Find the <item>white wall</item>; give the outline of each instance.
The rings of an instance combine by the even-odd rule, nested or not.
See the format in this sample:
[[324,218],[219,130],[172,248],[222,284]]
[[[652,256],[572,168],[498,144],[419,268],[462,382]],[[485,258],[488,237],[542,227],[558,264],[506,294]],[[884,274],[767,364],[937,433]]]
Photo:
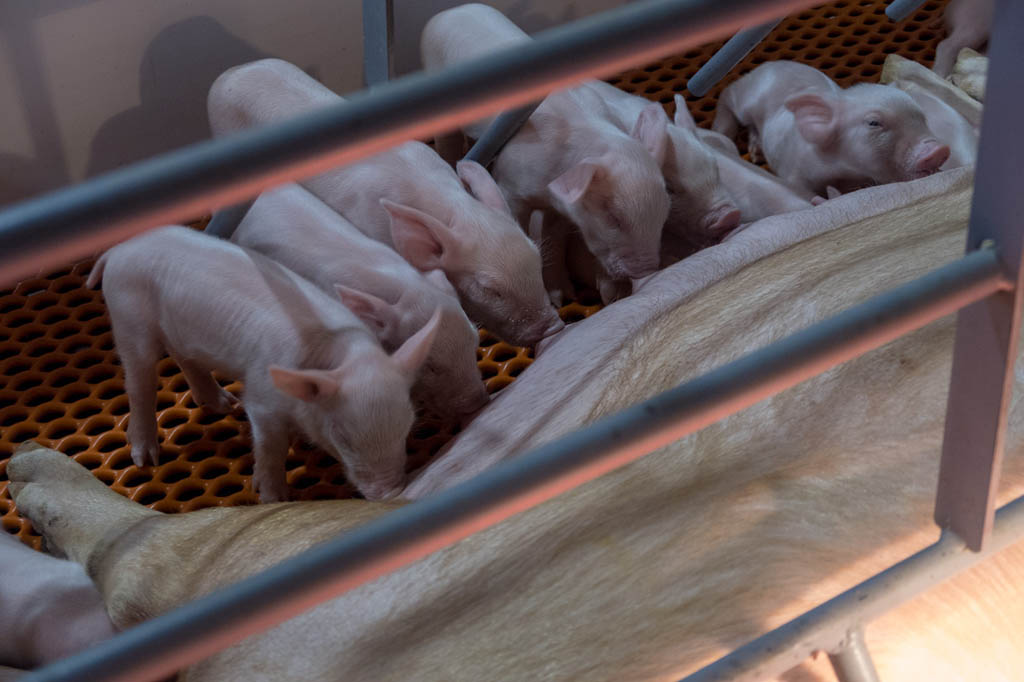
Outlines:
[[[362,53],[361,0],[0,0],[0,205],[207,137],[205,94],[215,77],[228,67],[266,56],[281,57],[297,64],[340,93],[360,89]],[[623,0],[495,0],[491,2],[530,32],[621,4]],[[395,0],[395,59],[399,73],[418,69],[418,35],[424,23],[437,11],[460,3],[456,0]]]

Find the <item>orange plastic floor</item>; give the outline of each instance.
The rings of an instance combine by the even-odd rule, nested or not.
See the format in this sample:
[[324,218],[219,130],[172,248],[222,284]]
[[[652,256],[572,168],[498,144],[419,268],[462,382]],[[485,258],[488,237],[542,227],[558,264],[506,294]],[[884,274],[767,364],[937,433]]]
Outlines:
[[[91,260],[0,293],[0,521],[4,530],[38,548],[40,540],[16,509],[7,492],[6,463],[17,444],[31,439],[74,457],[102,481],[132,499],[163,512],[189,511],[209,506],[252,504],[258,501],[251,487],[252,459],[246,422],[203,413],[192,401],[183,374],[169,358],[159,364],[158,421],[162,446],[160,466],[138,469],[131,462],[126,434],[128,404],[102,294],[83,288]],[[788,18],[722,83],[704,98],[686,97],[697,124],[710,127],[717,96],[724,86],[758,64],[771,59],[796,59],[820,68],[842,85],[877,80],[886,54],[898,53],[931,66],[936,43],[942,38],[941,10],[946,0],[927,2],[913,18],[897,26],[884,17],[884,1],[834,2]],[[622,74],[611,81],[624,89],[662,103],[673,114],[673,96],[720,45],[720,41]],[[346,483],[340,463],[299,441],[287,458],[288,481],[294,500],[350,497],[355,490]],[[492,394],[511,383],[532,361],[532,351],[508,345],[482,329],[477,359],[482,377]],[[425,416],[414,428],[408,441],[409,469],[421,466],[456,432],[454,428]],[[563,307],[560,314],[568,322],[585,318],[600,308],[593,296]],[[240,384],[223,382],[230,392],[240,392]]]

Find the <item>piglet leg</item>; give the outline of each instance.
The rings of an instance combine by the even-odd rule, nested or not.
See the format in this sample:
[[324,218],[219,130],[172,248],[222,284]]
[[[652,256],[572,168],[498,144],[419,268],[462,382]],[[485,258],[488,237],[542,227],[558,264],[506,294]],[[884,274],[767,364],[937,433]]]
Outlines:
[[289,445],[287,427],[278,416],[267,414],[257,410],[247,409],[252,434],[254,465],[253,485],[263,503],[287,501],[289,497],[286,479],[285,461]]
[[542,276],[550,299],[555,308],[560,307],[567,301],[575,298],[576,292],[570,278],[567,264],[568,232],[565,225],[557,225],[558,219],[547,215],[541,210],[533,210],[530,215],[528,223],[528,236],[534,241],[541,253],[542,261]]
[[159,447],[157,435],[156,408],[156,394],[157,384],[156,367],[160,352],[155,337],[145,333],[135,333],[131,330],[118,334],[119,327],[115,326],[115,343],[118,349],[124,371],[125,388],[128,396],[130,411],[128,433],[131,444],[131,454],[134,464],[139,467],[159,464]]
[[213,378],[210,372],[191,361],[179,360],[178,363],[182,370],[189,385],[194,400],[199,406],[216,414],[227,414],[235,411],[239,405],[239,400],[219,385]]

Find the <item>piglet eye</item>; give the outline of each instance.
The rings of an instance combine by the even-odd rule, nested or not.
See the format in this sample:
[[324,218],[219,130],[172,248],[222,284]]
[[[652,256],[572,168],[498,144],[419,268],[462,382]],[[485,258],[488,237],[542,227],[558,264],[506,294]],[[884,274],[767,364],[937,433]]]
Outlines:
[[881,121],[876,119],[872,119],[867,122],[868,127],[878,128],[882,127],[882,123]]

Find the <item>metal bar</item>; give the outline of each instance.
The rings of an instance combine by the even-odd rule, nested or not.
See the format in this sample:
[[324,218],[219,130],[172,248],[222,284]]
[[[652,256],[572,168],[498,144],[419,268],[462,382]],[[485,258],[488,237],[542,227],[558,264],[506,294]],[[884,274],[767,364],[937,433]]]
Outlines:
[[982,125],[967,249],[975,249],[987,239],[999,243],[1000,265],[1016,289],[995,295],[959,312],[935,514],[936,523],[959,534],[975,552],[982,548],[990,531],[1002,457],[1006,416],[1013,388],[1013,369],[1020,325],[1021,305],[1022,244],[1024,240],[1024,194],[1021,190],[1020,158],[1024,158],[1024,138],[1019,129],[1024,114],[1024,39],[1024,4],[1018,0],[1001,0],[996,6],[990,41],[988,87]]
[[993,249],[979,251],[666,392],[523,455],[505,461],[462,484],[402,508],[247,579],[138,626],[73,657],[26,676],[24,682],[138,681],[157,679],[306,610],[608,472],[759,401],[952,312],[1005,286]]
[[694,96],[701,97],[705,95],[723,78],[783,20],[779,18],[770,22],[742,30],[725,43],[698,71],[687,83],[687,88]]
[[490,125],[467,153],[465,159],[474,161],[486,167],[490,165],[504,146],[521,128],[541,103],[541,101],[537,101],[526,106],[505,112],[496,117]]
[[389,81],[393,75],[394,12],[393,7],[393,0],[362,0],[364,86],[369,87]]
[[303,179],[371,155],[405,140],[426,138],[540,99],[552,91],[591,78],[608,76],[632,65],[707,42],[736,29],[815,4],[816,0],[645,0],[544,31],[534,39],[431,74],[417,73],[385,83],[336,105],[278,124],[191,146],[13,206],[0,214],[0,287],[90,254],[156,225],[182,222],[252,197],[276,184]]
[[848,632],[838,650],[829,653],[830,661],[839,682],[880,682],[878,675],[865,642],[863,627],[856,627]]
[[229,240],[254,203],[254,200],[244,202],[223,208],[215,212],[204,230],[207,234]]
[[932,545],[776,629],[741,647],[726,656],[685,678],[681,682],[759,682],[782,674],[799,664],[815,651],[836,649],[847,635],[850,622],[867,622],[915,596],[969,568],[982,558],[999,551],[1024,537],[1024,497],[1020,497],[998,511],[991,541],[981,555],[970,552],[961,538],[950,532],[944,532],[939,541]]
[[918,10],[918,8],[924,4],[926,0],[892,0],[887,7],[885,11],[886,15],[894,22],[901,22],[907,19]]

